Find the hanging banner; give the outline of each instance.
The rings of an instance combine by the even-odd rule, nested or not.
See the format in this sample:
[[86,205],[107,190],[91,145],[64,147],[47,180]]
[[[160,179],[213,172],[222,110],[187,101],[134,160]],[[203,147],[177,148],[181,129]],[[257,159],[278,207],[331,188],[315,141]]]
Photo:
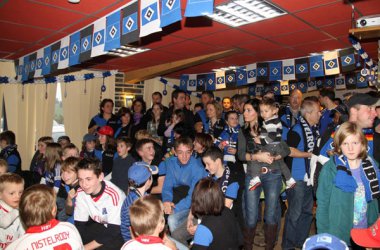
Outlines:
[[340,63],[341,71],[344,73],[355,70],[356,68],[356,63],[354,51],[354,48],[347,48],[349,49],[340,50],[339,53]]
[[161,0],[161,6],[162,10],[161,15],[161,21],[160,28],[165,27],[182,19],[181,12],[181,5],[180,7],[181,1],[179,0]]
[[367,88],[368,86],[368,82],[366,77],[360,74],[362,73],[358,72],[356,75],[356,87],[359,88]]
[[330,77],[325,77],[324,87],[330,88],[334,88],[335,84],[335,77],[333,76],[328,76]]
[[69,55],[69,66],[71,66],[76,65],[80,63],[80,32],[76,32],[70,36]]
[[257,81],[268,81],[268,63],[257,63]]
[[122,21],[122,30],[121,43],[122,45],[129,44],[139,41],[139,34],[140,32],[138,22],[138,13],[139,15],[138,6],[138,1],[132,1],[129,5],[122,9],[123,20]]
[[106,26],[106,18],[102,18],[94,22],[93,31],[92,42],[91,57],[94,57],[102,55],[107,53],[105,50],[105,40],[106,34],[105,36]]
[[81,37],[81,41],[80,58],[80,62],[84,62],[90,59],[91,57],[92,43],[93,27],[94,29],[93,25],[91,25],[85,28],[80,31]]
[[354,73],[349,74],[345,75],[345,80],[347,90],[348,89],[356,89],[356,74]]
[[270,70],[269,76],[269,80],[271,81],[275,81],[282,80],[282,61],[274,61],[269,63],[269,72]]
[[29,55],[23,58],[23,69],[21,79],[23,81],[27,81],[29,78],[29,66],[30,68],[29,61]]
[[273,93],[274,91],[274,95],[281,95],[281,86],[279,81],[274,81],[276,82],[271,82]]
[[340,76],[335,78],[335,89],[346,89],[345,78],[344,76],[340,75]]
[[303,81],[299,82],[298,82],[297,86],[299,90],[303,93],[307,93],[308,87],[308,85],[306,81],[305,82]]
[[180,89],[186,91],[187,87],[187,83],[189,79],[189,75],[183,74],[182,76],[181,74],[180,81]]
[[234,70],[228,70],[230,71],[225,71],[226,88],[232,88],[236,87],[236,75]]
[[308,58],[302,58],[298,59],[295,59],[296,78],[297,79],[307,79],[309,76],[309,70],[308,65],[309,63]]
[[210,73],[206,75],[206,90],[208,90],[212,91],[216,90],[216,78],[215,73]]
[[338,59],[338,53],[335,51],[331,52],[327,52],[323,53],[324,60],[325,74],[326,75],[335,75],[340,73]]
[[43,75],[47,75],[50,74],[51,68],[51,46],[48,46],[44,48],[44,56],[42,70],[41,74]]
[[140,18],[140,37],[144,37],[150,35],[150,34],[162,31],[161,27],[160,26],[160,10],[158,0],[143,0],[145,1],[140,1],[140,11],[141,9]]
[[200,91],[205,91],[206,89],[207,74],[198,74],[197,77],[197,87],[196,91],[202,92]]
[[316,56],[312,56],[309,58],[310,66],[310,77],[314,78],[316,77],[320,77],[324,76],[323,55],[317,55]]
[[58,65],[58,69],[63,69],[68,67],[69,65],[69,54],[70,38],[71,37],[67,36],[62,39],[61,38],[60,49],[59,60]]
[[195,74],[189,74],[188,77],[189,77],[188,81],[187,90],[190,91],[197,91],[197,75]]
[[252,84],[254,85],[250,85],[248,88],[248,95],[251,96],[256,96],[256,85]]
[[317,78],[315,79],[316,83],[317,89],[321,89],[324,88],[324,78]]
[[247,84],[247,73],[245,65],[244,67],[240,67],[236,69],[236,76],[237,86],[243,86]]
[[217,91],[219,89],[225,89],[226,87],[225,76],[225,72],[223,71],[218,71],[215,73],[216,77],[216,87]]
[[30,79],[34,78],[36,67],[37,52],[35,52],[29,55],[29,70],[28,79]]
[[279,94],[284,95],[289,95],[289,82],[287,81],[280,81],[281,93]]
[[298,83],[295,81],[289,81],[289,86],[290,92],[295,91],[293,90],[298,89]]
[[264,85],[262,84],[256,84],[255,95],[258,96],[262,96],[264,93]]
[[120,22],[121,14],[120,10],[119,10],[106,17],[106,33],[104,50],[107,51],[111,51],[109,50],[120,48],[121,45],[120,40],[121,33],[120,30]]
[[250,64],[246,66],[247,76],[247,82],[248,84],[253,83],[255,83],[257,80],[257,67],[256,63],[252,63],[254,64]]
[[308,86],[308,91],[311,92],[309,91],[313,91],[317,90],[317,85],[316,80],[310,80],[310,82],[309,80],[307,84]]
[[295,64],[294,59],[290,59],[286,60],[283,60],[282,62],[282,66],[283,80],[295,80]]
[[51,58],[51,68],[50,73],[54,73],[58,68],[59,57],[60,51],[60,47],[61,41],[59,41],[51,46],[52,53]]
[[36,68],[34,75],[34,77],[41,77],[42,75],[43,60],[44,54],[44,49],[42,48],[37,51]]
[[212,0],[188,0],[187,3],[185,12],[184,16],[187,17],[192,17],[208,15],[213,13],[214,3],[214,1]]

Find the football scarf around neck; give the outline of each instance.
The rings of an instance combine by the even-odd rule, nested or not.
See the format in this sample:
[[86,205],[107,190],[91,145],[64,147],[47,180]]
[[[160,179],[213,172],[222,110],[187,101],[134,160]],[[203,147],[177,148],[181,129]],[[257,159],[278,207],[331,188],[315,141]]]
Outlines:
[[[314,134],[312,129],[307,122],[301,115],[298,119],[302,128],[303,135],[304,141],[304,151],[307,152],[313,152],[316,140],[315,135],[315,131]],[[308,158],[304,158],[305,160],[305,170],[308,177],[309,179],[310,177],[310,159]]]
[[[230,170],[228,166],[225,166],[225,169],[222,176],[219,178],[218,178],[217,182],[219,183],[219,187],[220,187],[224,195],[225,195],[227,188],[228,188],[230,175],[231,174]],[[212,177],[212,175],[210,174],[207,176]]]

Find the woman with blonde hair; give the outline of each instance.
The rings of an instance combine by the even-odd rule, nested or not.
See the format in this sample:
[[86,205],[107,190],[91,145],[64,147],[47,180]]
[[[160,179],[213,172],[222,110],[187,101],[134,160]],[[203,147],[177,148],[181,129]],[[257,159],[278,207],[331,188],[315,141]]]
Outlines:
[[224,119],[222,119],[223,109],[222,105],[218,102],[214,100],[207,104],[206,109],[207,122],[205,127],[204,128],[205,133],[210,134],[215,139],[219,137],[219,136],[223,131],[226,125],[226,123]]

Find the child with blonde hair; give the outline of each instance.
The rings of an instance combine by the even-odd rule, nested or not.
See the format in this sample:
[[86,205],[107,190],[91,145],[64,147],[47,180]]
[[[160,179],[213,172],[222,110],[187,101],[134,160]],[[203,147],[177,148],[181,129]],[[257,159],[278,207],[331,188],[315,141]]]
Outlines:
[[7,173],[8,169],[8,165],[6,161],[4,159],[0,159],[0,176],[6,173]]

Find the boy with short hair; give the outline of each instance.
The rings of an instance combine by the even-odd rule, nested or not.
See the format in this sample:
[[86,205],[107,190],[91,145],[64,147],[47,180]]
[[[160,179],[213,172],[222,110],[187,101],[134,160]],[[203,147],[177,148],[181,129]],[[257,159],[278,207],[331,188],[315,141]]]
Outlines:
[[152,175],[158,173],[158,168],[155,166],[150,166],[144,162],[136,162],[128,169],[129,187],[129,191],[127,196],[123,203],[121,211],[121,232],[125,242],[131,239],[130,225],[131,227],[129,212],[129,208],[135,200],[146,195],[152,184]]
[[117,139],[117,149],[118,157],[113,160],[113,167],[111,175],[112,175],[111,182],[113,183],[120,188],[124,192],[128,190],[128,170],[132,165],[135,161],[135,159],[129,153],[130,150],[132,146],[132,140],[126,137],[121,137]]
[[8,171],[10,172],[21,173],[21,158],[19,153],[17,149],[16,140],[15,134],[11,131],[5,131],[0,134],[0,146],[1,150],[0,155],[0,159],[3,159],[7,161],[8,167]]
[[78,164],[78,178],[80,187],[77,193],[74,211],[74,218],[75,224],[82,237],[86,249],[94,249],[98,248],[114,250],[120,248],[124,242],[120,232],[120,217],[121,207],[125,198],[124,192],[111,182],[104,180],[104,175],[99,159],[90,158],[82,159]]
[[157,199],[149,195],[136,200],[130,208],[131,224],[132,225],[131,230],[135,236],[133,240],[126,242],[120,250],[133,250],[137,249],[146,250],[152,249],[153,250],[176,250],[177,248],[174,242],[173,242],[166,237],[166,235],[162,238],[158,235],[164,230],[165,224],[165,219],[163,215],[163,206],[161,202]]
[[67,197],[66,199],[64,213],[68,216],[67,221],[73,224],[74,224],[74,219],[73,214],[74,210],[75,198],[77,191],[79,188],[79,184],[77,174],[77,166],[80,160],[79,158],[74,157],[70,157],[63,161],[61,169],[61,178],[65,185],[64,186],[65,190],[67,193]]
[[0,249],[3,249],[13,241],[22,236],[25,232],[20,220],[19,215],[18,208],[21,195],[24,189],[24,181],[22,177],[17,174],[13,173],[6,173],[0,176],[0,237]]
[[21,197],[20,204],[20,218],[27,229],[26,234],[12,243],[6,248],[7,250],[34,249],[65,249],[80,250],[84,249],[80,235],[74,225],[66,222],[60,222],[55,219],[57,208],[55,199],[56,195],[53,189],[43,184],[38,184],[27,188]]
[[79,157],[79,150],[73,143],[69,143],[63,147],[62,154],[62,159],[63,161],[68,158],[71,157]]
[[8,169],[8,165],[6,161],[4,159],[0,159],[0,176],[6,173],[7,173]]

